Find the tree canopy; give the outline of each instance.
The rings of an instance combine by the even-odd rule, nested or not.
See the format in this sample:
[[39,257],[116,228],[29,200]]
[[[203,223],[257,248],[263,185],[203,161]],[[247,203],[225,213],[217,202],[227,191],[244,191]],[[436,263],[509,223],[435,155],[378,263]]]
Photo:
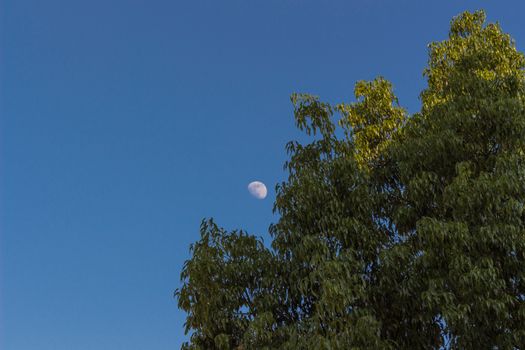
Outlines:
[[382,78],[355,84],[355,102],[331,105],[312,95],[292,94],[296,126],[311,136],[310,143],[288,142],[287,180],[276,186],[277,196],[274,208],[280,217],[270,228],[271,247],[266,247],[260,238],[241,231],[226,232],[212,220],[203,220],[200,240],[191,246],[192,257],[186,262],[181,273],[182,287],[175,292],[180,308],[187,313],[186,330],[191,336],[184,349],[525,349],[525,57],[498,24],[486,24],[484,11],[462,13],[451,21],[448,39],[430,44],[428,66],[423,72],[429,84],[421,94],[422,110],[410,116],[399,104],[390,82]]

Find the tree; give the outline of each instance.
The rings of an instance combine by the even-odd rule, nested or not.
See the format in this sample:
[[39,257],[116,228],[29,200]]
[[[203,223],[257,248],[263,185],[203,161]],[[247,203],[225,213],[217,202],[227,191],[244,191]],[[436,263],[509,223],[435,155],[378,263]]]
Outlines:
[[516,50],[513,40],[495,24],[485,24],[485,13],[480,11],[473,13],[465,12],[452,20],[448,40],[430,44],[428,66],[424,72],[429,86],[421,93],[422,109],[411,116],[399,105],[391,84],[383,78],[355,84],[355,102],[333,106],[309,95],[295,93],[292,98],[297,126],[313,138],[307,145],[292,141],[286,146],[291,159],[285,165],[289,173],[288,180],[278,185],[274,210],[280,214],[279,222],[270,226],[271,248],[264,247],[261,239],[241,231],[227,232],[210,220],[202,222],[200,240],[191,247],[192,256],[182,270],[182,287],[175,292],[180,308],[187,312],[186,332],[191,332],[190,342],[182,346],[186,349],[418,349],[479,349],[483,348],[516,349],[525,346],[525,57]]

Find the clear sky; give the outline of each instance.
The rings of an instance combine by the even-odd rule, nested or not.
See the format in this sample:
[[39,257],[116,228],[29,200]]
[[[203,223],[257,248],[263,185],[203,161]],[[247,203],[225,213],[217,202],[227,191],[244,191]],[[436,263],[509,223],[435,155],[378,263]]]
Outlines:
[[[275,0],[202,1],[150,0],[0,0],[1,229],[0,238],[0,348],[7,350],[107,350],[177,349],[186,338],[183,331],[184,314],[178,310],[173,296],[190,243],[199,238],[200,219],[210,216],[227,228],[243,228],[267,238],[267,227],[275,218],[272,213],[275,183],[284,180],[285,142],[301,137],[295,129],[289,95],[293,92],[311,92],[330,102],[351,101],[354,81],[382,75],[392,81],[401,104],[413,112],[419,108],[418,94],[425,84],[422,73],[427,57],[426,44],[446,37],[451,17],[467,9],[486,8],[489,20],[499,22],[516,40],[518,48],[525,48],[524,1],[392,1],[381,0],[341,1]],[[250,197],[246,185],[255,179],[266,183],[270,192],[264,201]]]

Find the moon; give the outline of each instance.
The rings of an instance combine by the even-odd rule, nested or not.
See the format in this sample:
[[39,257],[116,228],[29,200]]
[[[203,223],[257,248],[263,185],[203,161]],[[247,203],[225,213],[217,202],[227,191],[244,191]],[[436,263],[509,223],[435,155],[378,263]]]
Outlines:
[[267,189],[264,183],[263,183],[259,181],[252,181],[248,186],[248,190],[252,196],[253,196],[258,199],[264,199],[267,195]]

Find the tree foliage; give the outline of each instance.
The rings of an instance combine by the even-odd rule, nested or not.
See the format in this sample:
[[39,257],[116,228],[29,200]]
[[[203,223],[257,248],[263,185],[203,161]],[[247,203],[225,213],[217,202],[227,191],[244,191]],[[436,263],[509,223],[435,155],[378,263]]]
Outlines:
[[186,331],[192,334],[184,349],[515,349],[525,347],[525,57],[516,50],[513,40],[495,24],[485,24],[485,14],[465,12],[452,20],[448,40],[430,44],[428,66],[424,72],[429,84],[421,94],[421,112],[410,115],[399,105],[391,84],[383,78],[355,84],[355,102],[332,106],[311,95],[293,94],[292,99],[297,127],[313,137],[308,145],[292,141],[286,146],[290,157],[286,165],[288,179],[277,186],[277,198],[273,209],[279,214],[278,222],[270,226],[271,248],[265,247],[259,238],[240,231],[226,232],[210,220],[202,223],[200,240],[191,247],[192,258],[186,262],[182,274],[182,286],[176,293],[180,308],[187,312]]

